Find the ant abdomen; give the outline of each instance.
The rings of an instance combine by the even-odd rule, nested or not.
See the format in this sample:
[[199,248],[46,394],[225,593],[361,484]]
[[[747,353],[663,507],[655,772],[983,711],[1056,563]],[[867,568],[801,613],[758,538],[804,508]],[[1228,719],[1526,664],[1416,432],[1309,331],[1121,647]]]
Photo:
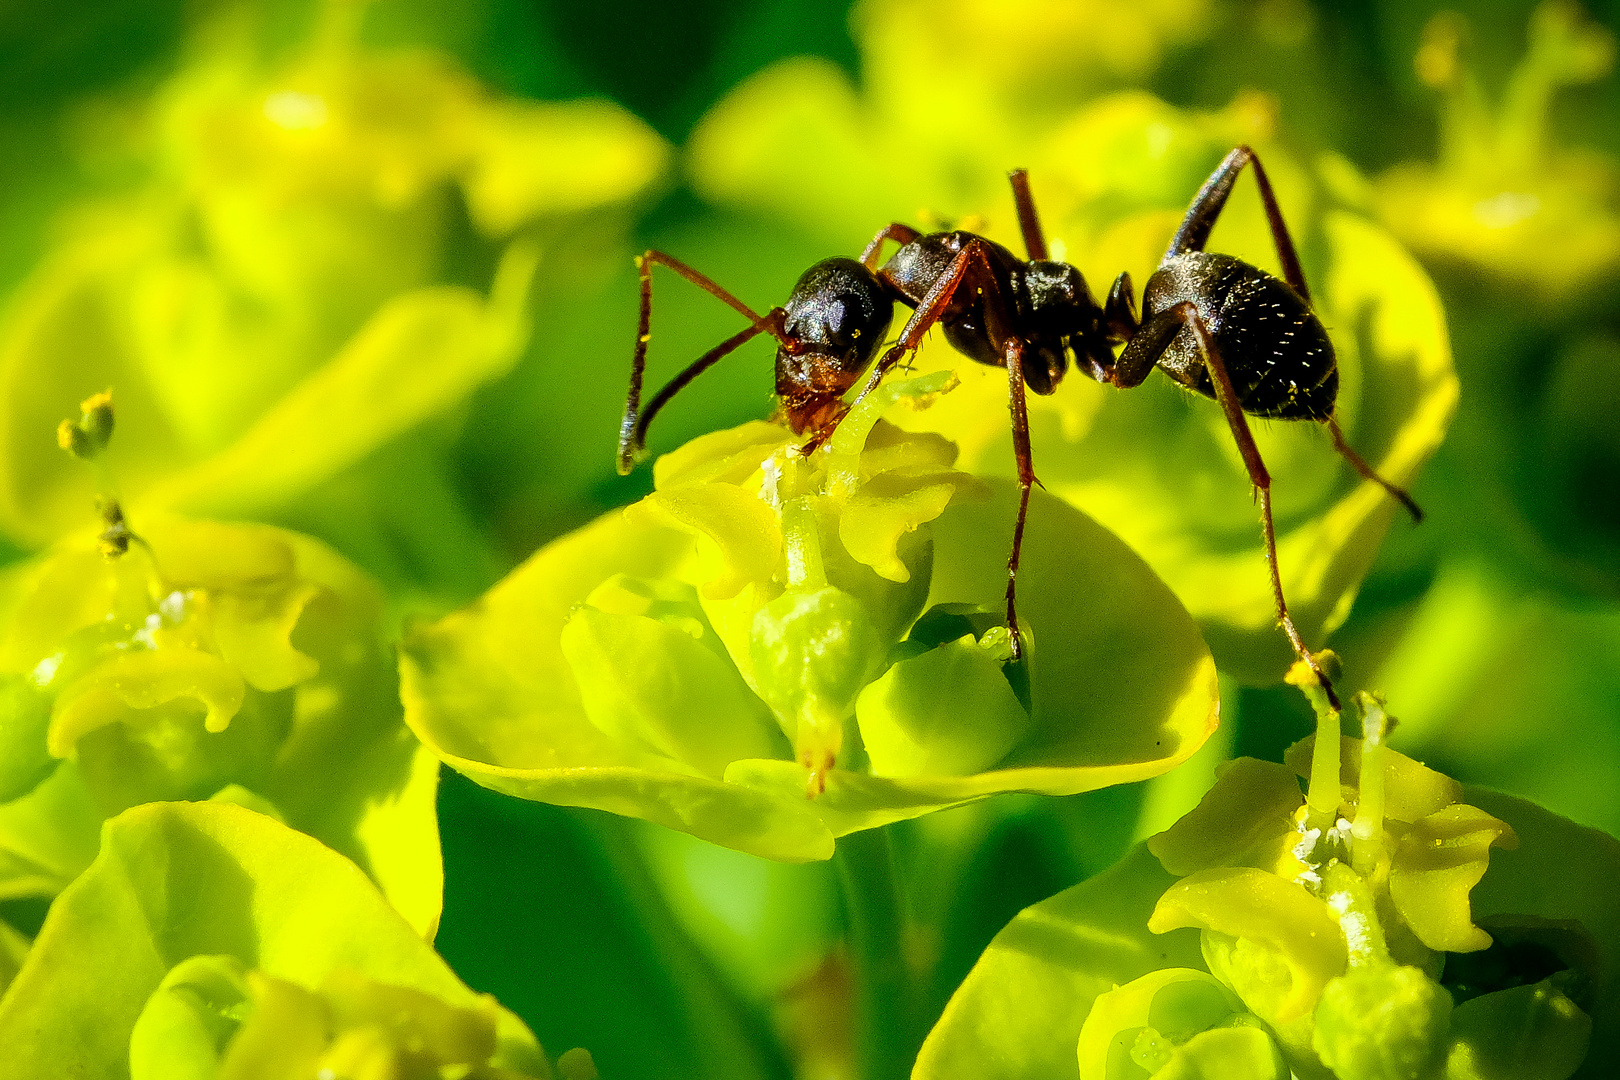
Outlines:
[[[1180,303],[1191,301],[1213,336],[1244,412],[1267,418],[1324,420],[1333,415],[1338,382],[1335,352],[1326,331],[1306,300],[1285,282],[1249,264],[1226,255],[1191,251],[1167,259],[1149,280],[1143,296],[1143,321]],[[1214,399],[1215,392],[1190,326],[1180,329],[1158,363],[1177,382]]]
[[872,270],[857,260],[837,256],[814,264],[799,280],[783,309],[782,331],[786,340],[778,348],[776,364],[776,390],[790,425],[799,433],[821,426],[840,410],[842,396],[869,366],[892,321],[894,300]]

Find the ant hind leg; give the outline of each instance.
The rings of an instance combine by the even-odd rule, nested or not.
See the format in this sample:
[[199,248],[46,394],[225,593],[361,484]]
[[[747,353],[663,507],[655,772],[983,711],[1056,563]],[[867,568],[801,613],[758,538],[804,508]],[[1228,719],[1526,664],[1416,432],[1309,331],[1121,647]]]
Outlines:
[[1335,416],[1331,415],[1324,421],[1328,428],[1336,451],[1348,461],[1362,477],[1379,485],[1392,497],[1401,503],[1409,513],[1416,524],[1422,521],[1425,514],[1409,493],[1380,476],[1346,441]]
[[1270,478],[1248,425],[1225,365],[1220,356],[1212,334],[1192,302],[1185,300],[1164,312],[1185,322],[1196,336],[1199,351],[1254,487],[1258,493],[1261,513],[1263,540],[1277,618],[1296,653],[1312,669],[1335,711],[1341,707],[1331,681],[1307,646],[1293,621],[1284,596],[1278,564],[1270,488]]
[[1190,251],[1202,251],[1244,165],[1252,165],[1285,281],[1309,304],[1311,299],[1294,245],[1266,173],[1257,155],[1246,145],[1241,145],[1230,152],[1196,195],[1165,256],[1165,260]]

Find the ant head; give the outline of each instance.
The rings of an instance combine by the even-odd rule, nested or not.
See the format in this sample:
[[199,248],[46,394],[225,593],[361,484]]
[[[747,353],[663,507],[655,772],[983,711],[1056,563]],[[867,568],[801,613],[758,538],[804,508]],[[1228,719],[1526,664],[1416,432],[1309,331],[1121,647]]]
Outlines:
[[787,401],[807,396],[842,395],[870,364],[892,321],[894,301],[873,272],[857,260],[839,257],[816,263],[800,278],[784,308],[782,328],[787,340],[778,348],[776,364],[777,394]]

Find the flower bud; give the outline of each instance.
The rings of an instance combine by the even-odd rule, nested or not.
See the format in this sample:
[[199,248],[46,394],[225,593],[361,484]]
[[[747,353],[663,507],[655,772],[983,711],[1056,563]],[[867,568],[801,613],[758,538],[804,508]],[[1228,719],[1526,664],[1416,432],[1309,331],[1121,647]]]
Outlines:
[[1311,1045],[1320,1058],[1342,1080],[1420,1080],[1430,1075],[1444,1053],[1452,1010],[1451,994],[1414,967],[1377,964],[1356,968],[1326,984],[1315,1014],[1316,1023]]
[[762,607],[753,618],[751,656],[757,690],[774,711],[783,731],[792,739],[799,761],[812,770],[812,793],[818,791],[842,744],[844,721],[854,714],[857,696],[882,664],[885,645],[860,602],[839,588],[827,587],[807,592],[788,591]]
[[59,446],[81,460],[92,461],[106,449],[114,430],[114,415],[111,392],[107,391],[90,397],[81,403],[81,417],[77,422],[65,418],[57,427],[57,439]]
[[1274,1041],[1231,991],[1208,973],[1184,967],[1158,970],[1099,996],[1083,1025],[1077,1048],[1081,1080],[1141,1080],[1150,1075],[1163,1080],[1287,1080],[1288,1070]]
[[573,673],[586,716],[595,727],[608,736],[696,767],[703,774],[719,779],[729,762],[743,758],[774,756],[776,741],[768,716],[743,681],[708,624],[693,588],[677,581],[647,582],[617,574],[593,591],[585,604],[576,609],[561,632],[561,649]]
[[861,693],[856,708],[873,775],[902,777],[924,775],[967,775],[994,767],[1027,732],[1031,719],[1004,676],[1002,667],[1010,658],[1010,641],[1004,633],[979,639],[969,634],[907,659],[900,660]]

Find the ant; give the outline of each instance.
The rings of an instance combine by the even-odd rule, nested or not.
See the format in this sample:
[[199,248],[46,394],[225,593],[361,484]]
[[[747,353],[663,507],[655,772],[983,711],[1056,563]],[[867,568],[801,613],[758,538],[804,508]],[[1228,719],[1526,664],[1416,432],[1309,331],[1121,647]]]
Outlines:
[[[1031,487],[1035,485],[1025,391],[1051,395],[1066,372],[1071,353],[1077,368],[1096,381],[1122,388],[1139,386],[1156,366],[1179,384],[1220,403],[1258,498],[1276,615],[1294,650],[1311,668],[1337,709],[1337,695],[1290,618],[1277,565],[1269,476],[1244,416],[1313,421],[1326,425],[1335,448],[1363,477],[1380,485],[1419,521],[1423,513],[1407,493],[1380,477],[1346,442],[1334,415],[1339,376],[1333,347],[1313,308],[1298,257],[1262,164],[1251,148],[1241,145],[1229,153],[1196,195],[1158,268],[1147,282],[1138,319],[1130,274],[1121,272],[1100,307],[1076,267],[1050,259],[1024,169],[1009,175],[1028,260],[983,236],[960,230],[925,234],[898,222],[879,230],[858,260],[836,257],[817,263],[800,278],[786,304],[758,315],[720,286],[667,254],[651,250],[640,257],[640,323],[618,451],[619,472],[628,473],[643,453],[648,424],[671,398],[715,362],[762,332],[777,341],[776,388],[780,416],[796,434],[810,434],[806,455],[828,439],[847,410],[842,399],[871,362],[892,321],[896,300],[913,310],[899,337],[872,367],[855,405],[938,324],[953,347],[978,363],[1006,368],[1020,499],[1008,564],[1007,619],[1015,659],[1022,654],[1015,599],[1017,573]],[[642,409],[640,399],[651,313],[651,268],[665,266],[737,310],[750,325],[687,366]],[[1203,249],[1243,167],[1252,165],[1284,279],[1228,256]],[[878,255],[887,240],[901,246],[879,267]]]

